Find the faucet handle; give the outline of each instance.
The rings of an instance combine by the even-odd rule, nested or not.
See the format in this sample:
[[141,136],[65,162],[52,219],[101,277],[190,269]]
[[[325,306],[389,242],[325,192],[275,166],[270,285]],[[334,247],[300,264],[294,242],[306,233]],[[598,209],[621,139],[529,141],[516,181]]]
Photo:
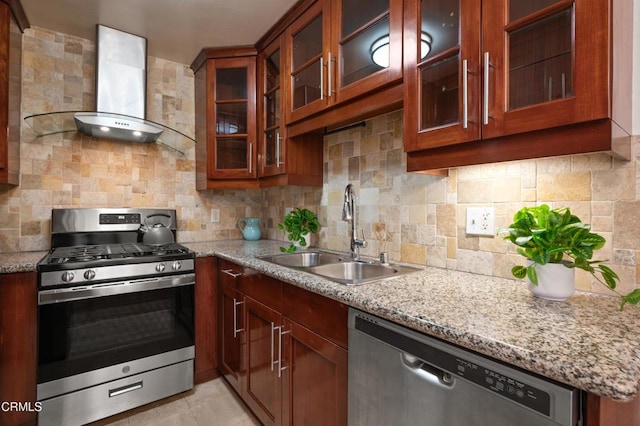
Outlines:
[[365,237],[364,229],[361,229],[362,239],[356,241],[359,247],[364,248],[366,248],[368,243]]

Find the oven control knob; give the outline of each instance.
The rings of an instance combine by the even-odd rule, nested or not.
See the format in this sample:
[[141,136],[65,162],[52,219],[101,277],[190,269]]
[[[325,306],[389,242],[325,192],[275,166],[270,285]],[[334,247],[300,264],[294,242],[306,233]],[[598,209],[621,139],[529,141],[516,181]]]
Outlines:
[[172,265],[172,269],[178,271],[176,270],[180,270],[182,265],[180,261],[174,261]]
[[69,271],[65,271],[62,275],[61,279],[65,282],[69,282],[73,280],[75,276],[74,277],[74,273]]
[[87,280],[91,280],[96,277],[95,276],[96,274],[94,270],[90,269],[84,272],[84,278]]
[[158,272],[163,272],[165,269],[165,265],[164,263],[160,263],[156,265],[155,270]]

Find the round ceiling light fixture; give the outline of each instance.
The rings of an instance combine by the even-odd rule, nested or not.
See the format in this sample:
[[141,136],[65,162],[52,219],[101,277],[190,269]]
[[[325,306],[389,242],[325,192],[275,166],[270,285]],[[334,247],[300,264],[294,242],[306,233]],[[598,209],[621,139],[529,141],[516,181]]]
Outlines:
[[[390,63],[389,53],[390,45],[390,41],[389,34],[381,37],[372,43],[370,50],[372,61],[377,65],[383,68],[389,67]],[[433,39],[432,39],[431,35],[426,32],[421,32],[421,59],[424,59],[430,52]]]

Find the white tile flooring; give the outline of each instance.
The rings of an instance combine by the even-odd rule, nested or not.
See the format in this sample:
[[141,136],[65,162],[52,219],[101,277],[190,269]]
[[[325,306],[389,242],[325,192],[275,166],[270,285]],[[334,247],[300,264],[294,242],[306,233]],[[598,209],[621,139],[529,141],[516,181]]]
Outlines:
[[195,386],[193,390],[152,403],[90,424],[90,426],[195,426],[252,426],[260,424],[243,404],[222,378],[218,378]]

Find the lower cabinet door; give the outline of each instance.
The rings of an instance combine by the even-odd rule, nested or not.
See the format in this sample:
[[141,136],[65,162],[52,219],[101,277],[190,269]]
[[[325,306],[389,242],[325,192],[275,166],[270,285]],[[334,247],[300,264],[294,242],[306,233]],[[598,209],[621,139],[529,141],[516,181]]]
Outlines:
[[240,381],[243,370],[243,358],[245,342],[244,326],[245,320],[244,316],[245,308],[244,296],[237,291],[229,287],[223,285],[220,300],[220,320],[219,324],[220,342],[219,368],[230,385],[240,394],[241,388]]
[[285,319],[282,369],[283,387],[283,425],[325,425],[329,426],[347,425],[347,381],[348,353],[345,349],[292,321]]
[[281,385],[282,380],[278,373],[279,348],[282,348],[282,340],[281,331],[282,321],[280,313],[269,308],[246,296],[246,355],[247,359],[246,372],[243,383],[243,394],[245,401],[263,425],[281,425],[282,398]]

